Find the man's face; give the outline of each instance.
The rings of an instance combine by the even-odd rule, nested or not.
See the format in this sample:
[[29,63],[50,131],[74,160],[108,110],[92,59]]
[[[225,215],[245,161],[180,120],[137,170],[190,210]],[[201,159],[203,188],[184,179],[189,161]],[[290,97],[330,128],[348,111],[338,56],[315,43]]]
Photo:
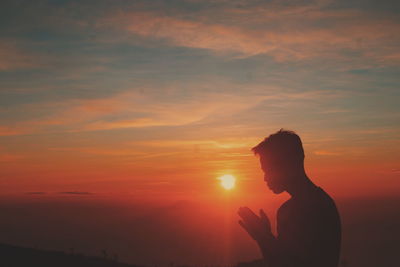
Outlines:
[[274,164],[269,160],[262,156],[260,156],[260,161],[261,167],[264,173],[264,180],[267,184],[267,185],[275,194],[279,194],[285,191],[285,181],[286,176],[282,169],[282,167],[277,164]]

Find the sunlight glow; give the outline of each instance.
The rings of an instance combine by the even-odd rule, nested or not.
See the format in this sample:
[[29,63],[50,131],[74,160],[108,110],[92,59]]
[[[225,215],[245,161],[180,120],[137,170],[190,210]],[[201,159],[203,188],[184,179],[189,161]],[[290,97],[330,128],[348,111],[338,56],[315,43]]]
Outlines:
[[230,190],[234,188],[236,180],[234,176],[229,174],[225,174],[227,175],[223,175],[217,178],[219,180],[222,187],[227,190]]

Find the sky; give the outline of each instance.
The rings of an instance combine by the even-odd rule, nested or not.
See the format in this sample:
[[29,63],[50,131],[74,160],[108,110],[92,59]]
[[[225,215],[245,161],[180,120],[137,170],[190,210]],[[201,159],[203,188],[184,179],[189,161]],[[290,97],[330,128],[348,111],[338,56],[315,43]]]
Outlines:
[[[115,224],[95,212],[81,222],[74,209],[87,213],[86,205],[113,211],[107,201],[130,207],[135,214],[133,223],[124,208],[117,208],[125,234],[130,223],[147,227],[144,231],[153,234],[163,222],[174,231],[173,220],[181,218],[177,226],[189,225],[203,233],[216,233],[199,225],[200,217],[237,219],[231,213],[240,205],[248,204],[257,207],[267,202],[271,213],[287,196],[274,196],[265,186],[259,164],[251,149],[266,137],[282,128],[292,130],[299,134],[304,144],[306,171],[312,180],[348,208],[346,199],[383,199],[386,208],[400,191],[400,34],[400,5],[398,1],[336,1],[184,0],[42,1],[3,0],[0,4],[0,194],[3,212],[10,212],[4,227],[16,227],[0,241],[51,247],[59,242],[65,250],[71,245],[68,226],[47,234],[44,241],[33,234],[30,227],[48,225],[40,215],[59,210],[71,215],[71,225],[89,230],[95,218],[102,218],[104,229]],[[158,252],[164,263],[175,255],[186,255],[182,262],[195,263],[230,262],[213,256],[182,254],[185,244],[176,242],[176,251],[165,252],[161,245]],[[219,187],[217,177],[227,174],[236,176],[236,187],[228,192]],[[237,245],[247,249],[240,259],[252,258],[256,248],[247,246],[242,232]],[[348,229],[354,229],[353,220],[361,221],[369,216],[352,217],[353,212],[364,209],[353,208],[345,217]],[[138,251],[137,257],[127,254],[133,262],[159,264]],[[38,203],[26,217],[12,212],[17,207],[28,210],[32,201]],[[363,231],[359,236],[346,243],[346,247],[362,247]],[[198,250],[225,250],[224,243],[210,248],[200,241]],[[95,232],[75,241],[84,247],[84,240],[97,240]],[[375,238],[385,238],[388,248],[394,244],[388,231]],[[181,237],[197,243],[199,235],[191,236],[190,228]],[[132,239],[119,234],[126,250]],[[67,215],[55,212],[56,221],[63,221]],[[152,248],[160,240],[155,237],[147,246]],[[200,213],[189,220],[192,208]],[[374,249],[357,250],[361,256]],[[165,210],[178,210],[171,218]],[[153,218],[145,212],[162,212]],[[363,225],[367,232],[377,228]],[[172,240],[165,230],[164,240]],[[105,239],[113,240],[112,230]],[[218,226],[227,230],[223,220]],[[28,217],[32,225],[23,225]],[[375,220],[379,220],[379,213],[374,212]],[[47,207],[55,201],[62,204]],[[63,233],[63,238],[56,238],[57,234]],[[93,249],[95,242],[86,246]]]
[[0,193],[41,191],[46,192],[73,191],[108,192],[125,192],[139,194],[202,194],[210,188],[219,174],[233,173],[250,191],[261,174],[258,164],[250,149],[268,135],[282,128],[296,131],[303,140],[309,173],[336,194],[398,194],[400,166],[399,131],[400,38],[398,34],[400,5],[395,1],[226,1],[222,0],[148,1],[101,1],[2,1],[0,31]]

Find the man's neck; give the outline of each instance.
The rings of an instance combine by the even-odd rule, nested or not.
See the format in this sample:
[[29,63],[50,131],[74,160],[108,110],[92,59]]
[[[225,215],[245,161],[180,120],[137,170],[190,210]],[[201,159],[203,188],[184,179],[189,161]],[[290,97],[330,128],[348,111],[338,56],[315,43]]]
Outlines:
[[286,191],[290,194],[292,198],[296,198],[300,197],[316,187],[316,186],[308,177],[305,173],[301,173],[294,179],[293,179],[295,182],[288,186],[288,187]]

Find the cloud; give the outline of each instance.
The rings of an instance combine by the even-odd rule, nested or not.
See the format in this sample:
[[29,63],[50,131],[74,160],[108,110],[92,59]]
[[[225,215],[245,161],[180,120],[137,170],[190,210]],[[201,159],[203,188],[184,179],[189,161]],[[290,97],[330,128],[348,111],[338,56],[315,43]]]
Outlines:
[[255,138],[238,138],[236,139],[230,138],[226,139],[216,140],[155,140],[147,141],[133,142],[130,144],[136,145],[138,144],[151,147],[191,147],[195,146],[206,147],[219,148],[226,149],[237,148],[241,148],[248,147],[255,143]]
[[22,113],[19,120],[0,123],[0,134],[4,136],[9,135],[39,134],[46,133],[91,131],[115,129],[144,128],[160,126],[169,127],[196,125],[217,125],[222,126],[227,120],[231,121],[233,115],[245,114],[258,107],[267,106],[273,109],[269,112],[269,116],[281,112],[288,112],[290,109],[323,101],[349,96],[349,92],[343,92],[328,90],[311,90],[301,92],[271,85],[249,84],[239,84],[228,81],[212,79],[205,82],[178,83],[156,87],[135,87],[110,96],[87,99],[70,99],[58,101],[27,104],[14,106],[7,109],[10,114],[24,110],[30,117],[24,118]]
[[36,67],[40,65],[38,58],[32,55],[21,49],[17,47],[17,42],[9,40],[0,40],[0,71],[9,71],[19,69],[23,69]]
[[392,174],[393,173],[400,174],[400,169],[392,168],[394,169],[391,169]]
[[316,155],[321,156],[334,156],[341,155],[341,153],[332,151],[323,150],[320,150],[312,152]]
[[25,156],[12,154],[6,153],[2,154],[0,154],[0,162],[13,162],[18,160],[24,158],[24,157]]
[[36,192],[27,192],[24,194],[33,195],[43,195],[48,193],[46,192],[38,191]]
[[[114,96],[94,99],[77,99],[28,105],[24,106],[24,110],[31,110],[38,113],[38,117],[16,123],[10,123],[0,126],[2,135],[15,135],[31,133],[52,132],[67,132],[130,128],[138,128],[160,126],[177,126],[195,123],[217,114],[234,114],[257,104],[272,96],[255,94],[250,95],[209,92],[202,92],[200,84],[198,92],[195,87],[190,89],[194,92],[189,95],[183,92],[188,88],[163,88],[161,95],[156,89],[147,94],[142,94],[135,89],[116,94]],[[21,105],[15,108],[21,109]]]
[[51,151],[73,152],[78,152],[88,154],[107,156],[136,156],[141,157],[146,155],[146,153],[136,151],[130,147],[118,148],[109,148],[93,147],[89,147],[82,146],[78,147],[54,147],[47,149]]
[[[289,91],[278,87],[258,85],[248,86],[221,81],[213,83],[213,87],[218,88],[218,92],[209,88],[204,88],[204,84],[198,83],[162,87],[161,93],[159,88],[147,88],[143,94],[136,88],[119,93],[109,97],[90,99],[76,99],[14,107],[19,109],[30,110],[35,114],[34,119],[27,119],[16,122],[5,124],[0,128],[2,135],[38,134],[48,132],[72,132],[135,128],[143,128],[159,126],[171,127],[209,123],[223,123],[227,117],[242,113],[268,102],[268,105],[275,107],[289,108],[293,106],[300,106],[311,100],[321,100],[342,97],[343,93],[326,90],[316,90],[304,92]],[[190,94],[186,91],[190,90]]]
[[396,33],[400,25],[398,21],[390,17],[383,19],[367,12],[349,9],[330,10],[311,5],[299,6],[282,5],[274,4],[243,9],[239,8],[228,8],[216,11],[207,11],[192,17],[181,14],[168,15],[162,12],[133,11],[121,12],[99,20],[97,26],[102,27],[113,27],[146,38],[162,40],[171,45],[211,50],[220,53],[238,53],[244,56],[251,56],[259,54],[268,54],[280,61],[291,61],[320,57],[347,58],[349,53],[344,50],[354,51],[366,58],[370,58],[381,63],[398,62],[398,52],[394,45],[400,41],[400,39]]
[[83,191],[65,191],[63,192],[59,192],[59,194],[68,195],[89,195],[94,194],[89,192]]
[[0,126],[0,136],[8,136],[24,134],[25,132],[20,127],[6,126]]

